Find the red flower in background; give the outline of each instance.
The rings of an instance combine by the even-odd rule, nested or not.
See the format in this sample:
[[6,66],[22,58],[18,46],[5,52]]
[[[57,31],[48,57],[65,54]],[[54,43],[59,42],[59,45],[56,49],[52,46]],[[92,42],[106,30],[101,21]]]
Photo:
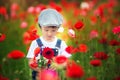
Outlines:
[[116,34],[120,33],[120,26],[116,27],[114,27],[112,31],[115,35]]
[[34,40],[40,37],[39,36],[38,34],[37,36],[37,30],[35,29],[31,30],[33,31],[28,32],[30,36],[29,39],[30,40]]
[[7,15],[7,11],[5,7],[1,6],[0,7],[0,15],[6,16]]
[[29,44],[31,40],[29,38],[30,36],[28,32],[25,32],[23,35],[23,40],[24,44]]
[[24,21],[22,22],[21,23],[20,28],[26,28],[28,25],[29,24],[25,21]]
[[67,57],[63,56],[56,56],[55,59],[54,59],[57,64],[62,64],[66,62],[67,62]]
[[31,6],[30,6],[27,11],[29,13],[35,15],[36,14],[35,9],[35,7]]
[[116,51],[116,53],[120,55],[120,48],[117,48]]
[[66,75],[71,78],[80,78],[84,76],[84,72],[83,68],[79,65],[72,61],[73,62],[68,62],[66,69]]
[[91,16],[90,19],[92,25],[93,23],[93,25],[97,23],[97,17],[95,16]]
[[67,51],[65,52],[67,52],[71,54],[72,54],[74,47],[72,46],[67,46],[65,50]]
[[110,41],[109,44],[109,45],[113,46],[117,46],[120,45],[120,41],[119,43],[118,41],[114,39]]
[[107,44],[107,39],[103,37],[104,38],[101,38],[98,42],[102,44]]
[[10,52],[10,54],[9,52],[7,56],[8,58],[17,59],[23,58],[25,55],[24,53],[19,50],[14,50]]
[[63,11],[62,10],[61,6],[57,5],[55,2],[50,2],[50,7],[54,8],[55,9],[59,12]]
[[26,19],[27,15],[27,13],[25,12],[20,12],[19,15],[19,17],[22,21]]
[[97,80],[96,77],[92,76],[94,77],[90,77],[85,80]]
[[88,49],[87,45],[83,44],[80,44],[78,50],[80,52],[86,53]]
[[46,46],[43,50],[42,54],[43,56],[44,57],[48,59],[52,59],[54,56],[54,52],[51,48],[47,47]]
[[0,76],[0,80],[8,80],[10,79],[1,75]]
[[101,60],[92,60],[91,59],[90,64],[96,67],[99,66],[101,66],[102,62],[101,64]]
[[105,60],[109,57],[108,56],[106,53],[102,52],[95,52],[93,56],[96,58],[103,60]]
[[83,28],[84,24],[82,21],[77,21],[74,26],[76,29],[80,29]]
[[118,76],[113,79],[114,80],[120,80],[120,76]]
[[0,32],[0,42],[4,41],[6,39],[6,35],[5,34],[1,34]]
[[17,3],[12,3],[11,7],[11,11],[18,11],[20,7],[19,6]]
[[90,33],[89,38],[90,36],[90,40],[91,39],[98,37],[98,31],[96,30],[92,30]]

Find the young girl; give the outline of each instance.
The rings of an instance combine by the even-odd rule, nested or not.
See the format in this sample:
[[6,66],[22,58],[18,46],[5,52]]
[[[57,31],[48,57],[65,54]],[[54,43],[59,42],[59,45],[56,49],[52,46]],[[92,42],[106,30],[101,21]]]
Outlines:
[[[57,38],[56,36],[57,32],[63,21],[63,19],[62,15],[55,10],[53,9],[45,9],[42,11],[41,12],[38,18],[38,23],[42,33],[42,36],[39,38],[35,40],[33,40],[31,44],[28,52],[27,57],[29,60],[29,64],[31,63],[34,57],[34,50],[38,47],[42,48],[47,47],[52,48],[54,51],[54,55],[56,56],[63,55],[67,57],[68,57],[72,56],[66,52],[65,49],[67,47],[66,43],[62,40]],[[38,68],[35,68],[33,72],[33,80],[36,80],[34,75],[35,75],[38,70]],[[40,59],[41,54],[40,54],[36,57],[38,61],[39,58]]]

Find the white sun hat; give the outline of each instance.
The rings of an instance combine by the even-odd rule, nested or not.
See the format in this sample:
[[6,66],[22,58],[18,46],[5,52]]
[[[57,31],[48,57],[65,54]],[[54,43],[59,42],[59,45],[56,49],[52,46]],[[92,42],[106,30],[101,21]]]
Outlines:
[[60,27],[63,22],[63,18],[61,14],[54,9],[51,9],[47,8],[49,9],[45,9],[42,11],[41,12],[38,18],[38,23],[41,27],[52,26]]

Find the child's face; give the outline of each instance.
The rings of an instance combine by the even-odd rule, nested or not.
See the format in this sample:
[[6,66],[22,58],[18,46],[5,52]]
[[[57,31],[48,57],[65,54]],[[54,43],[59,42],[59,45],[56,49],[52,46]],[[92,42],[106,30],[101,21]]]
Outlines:
[[53,40],[58,30],[58,27],[41,27],[43,37],[47,40]]

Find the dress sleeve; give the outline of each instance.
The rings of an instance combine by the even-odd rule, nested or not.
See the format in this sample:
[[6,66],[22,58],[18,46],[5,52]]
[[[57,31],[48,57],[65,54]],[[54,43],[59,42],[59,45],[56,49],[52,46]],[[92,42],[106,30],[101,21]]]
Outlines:
[[32,42],[28,50],[27,56],[25,57],[30,58],[34,58],[34,51],[38,46],[36,42],[36,40],[32,41]]
[[66,41],[62,41],[61,45],[60,54],[61,55],[68,57],[72,56],[70,55],[72,54],[67,53],[65,50],[67,46],[65,42]]

